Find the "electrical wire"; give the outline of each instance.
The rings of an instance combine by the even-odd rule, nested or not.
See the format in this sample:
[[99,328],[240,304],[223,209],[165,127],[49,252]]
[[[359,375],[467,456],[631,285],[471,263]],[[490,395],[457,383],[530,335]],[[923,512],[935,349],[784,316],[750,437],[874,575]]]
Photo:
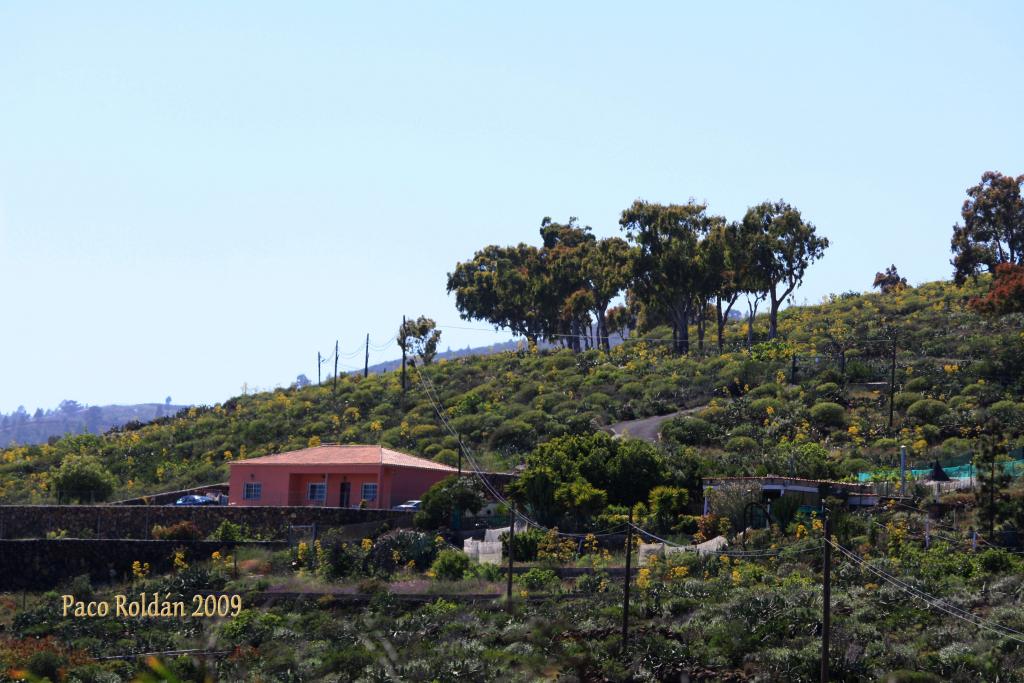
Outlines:
[[806,542],[802,545],[807,546],[799,550],[794,550],[800,548],[801,544],[796,545],[785,548],[773,550],[741,551],[720,551],[712,550],[700,551],[693,545],[685,545],[677,544],[662,538],[634,524],[633,528],[642,535],[645,535],[671,547],[691,550],[705,554],[711,554],[742,558],[745,557],[763,557],[776,556],[784,552],[805,552],[820,546],[816,541],[810,541]]
[[[499,502],[505,505],[511,511],[515,510],[513,504],[493,487],[473,455],[471,449],[465,445],[457,431],[453,428],[445,417],[439,405],[440,399],[435,400],[436,394],[436,388],[430,380],[421,372],[414,362],[411,366],[439,419],[452,436],[456,438],[465,458],[471,466],[471,470],[480,480],[491,495]],[[585,538],[589,536],[608,536],[621,533],[620,529],[628,527],[629,522],[593,532],[575,533],[555,531],[559,536],[571,538]],[[528,526],[548,532],[552,530],[520,512],[514,511],[511,515],[522,519]]]
[[827,543],[859,566],[866,569],[885,581],[899,588],[910,595],[924,602],[929,606],[962,620],[1024,644],[1024,633],[1003,625],[982,618],[964,609],[957,607],[919,589],[915,588],[882,570],[875,567],[848,549],[828,539],[824,539]]

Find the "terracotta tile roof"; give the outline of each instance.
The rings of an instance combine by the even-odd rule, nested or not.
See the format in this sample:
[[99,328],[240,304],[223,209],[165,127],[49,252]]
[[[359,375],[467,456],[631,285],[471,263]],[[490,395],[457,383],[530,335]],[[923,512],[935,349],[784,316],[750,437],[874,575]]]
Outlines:
[[457,469],[434,461],[381,447],[377,445],[348,445],[326,444],[319,446],[281,453],[272,454],[234,462],[230,464],[293,465],[341,465],[345,464],[380,465],[456,472]]

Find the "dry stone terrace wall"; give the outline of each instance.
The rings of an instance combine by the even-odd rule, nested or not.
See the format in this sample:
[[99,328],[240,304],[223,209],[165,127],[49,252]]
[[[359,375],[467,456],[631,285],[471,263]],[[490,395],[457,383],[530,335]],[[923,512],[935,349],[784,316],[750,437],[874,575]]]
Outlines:
[[225,520],[244,525],[264,540],[280,540],[286,538],[288,527],[314,525],[321,529],[371,522],[387,522],[393,527],[411,527],[413,512],[314,507],[155,506],[56,505],[19,506],[0,506],[0,539],[45,539],[48,533],[61,533],[70,538],[149,539],[153,525],[167,526],[185,520],[192,520],[204,536],[210,534]]
[[[44,590],[55,588],[76,576],[87,574],[94,583],[124,581],[132,577],[132,562],[148,563],[152,572],[158,574],[172,570],[174,551],[184,549],[186,562],[208,560],[214,551],[230,549],[234,545],[210,541],[91,540],[68,539],[60,540],[38,540],[0,540],[0,591]],[[288,546],[283,542],[245,543],[244,545],[276,550]]]

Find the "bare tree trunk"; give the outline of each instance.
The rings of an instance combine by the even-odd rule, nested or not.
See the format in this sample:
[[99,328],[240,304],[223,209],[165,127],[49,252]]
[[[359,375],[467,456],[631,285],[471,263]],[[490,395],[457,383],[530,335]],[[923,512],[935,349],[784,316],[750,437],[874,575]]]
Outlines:
[[752,300],[749,296],[747,299],[748,308],[747,341],[747,347],[750,348],[753,344],[753,327],[759,302],[759,298],[756,297]]
[[610,351],[610,342],[605,311],[605,309],[599,306],[596,312],[597,322],[597,333],[600,346],[606,353]]
[[703,356],[706,319],[706,306],[698,314],[697,318],[698,348],[699,355]]
[[769,324],[769,329],[768,336],[769,340],[775,339],[777,335],[777,318],[778,312],[781,302],[777,297],[774,288],[770,292],[771,301],[770,301]]
[[681,314],[680,331],[680,337],[678,341],[679,347],[678,353],[682,355],[688,355],[690,350],[689,333],[690,312],[688,304],[683,309]]

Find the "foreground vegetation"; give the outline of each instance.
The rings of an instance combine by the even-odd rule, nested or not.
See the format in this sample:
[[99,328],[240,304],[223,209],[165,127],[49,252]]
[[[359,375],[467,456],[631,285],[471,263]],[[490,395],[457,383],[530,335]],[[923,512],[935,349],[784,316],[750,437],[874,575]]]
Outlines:
[[[11,668],[55,681],[126,681],[159,670],[158,680],[364,681],[395,680],[531,681],[536,679],[674,681],[684,675],[712,680],[816,681],[820,649],[821,597],[821,523],[804,515],[783,528],[750,532],[730,550],[748,556],[678,554],[643,565],[634,574],[630,643],[626,654],[620,653],[622,579],[608,573],[623,562],[621,545],[603,549],[592,536],[580,544],[542,538],[529,572],[516,576],[514,613],[509,615],[502,600],[504,577],[501,567],[476,565],[442,539],[412,531],[391,532],[359,543],[329,537],[276,554],[241,550],[233,558],[224,551],[211,558],[179,558],[175,573],[154,578],[140,565],[133,584],[93,588],[84,577],[61,589],[84,599],[102,599],[116,593],[156,592],[188,602],[198,590],[243,595],[243,610],[233,617],[166,619],[72,619],[61,616],[58,591],[27,597],[11,596],[1,599],[0,680],[17,680]],[[988,547],[972,553],[961,529],[951,528],[931,538],[931,548],[923,548],[924,520],[921,512],[895,507],[872,515],[841,513],[834,521],[835,541],[864,559],[863,564],[836,552],[833,570],[831,667],[838,680],[879,680],[898,671],[917,671],[887,681],[1024,681],[1024,646],[1009,631],[994,632],[930,606],[873,572],[881,570],[986,622],[1024,632],[1024,565],[1019,556]],[[132,654],[184,649],[215,653],[206,658],[170,655],[149,662]],[[574,579],[558,579],[556,572],[562,566],[593,567],[593,572]],[[494,595],[488,602],[465,603],[465,595]],[[425,596],[413,604],[408,595]]]

